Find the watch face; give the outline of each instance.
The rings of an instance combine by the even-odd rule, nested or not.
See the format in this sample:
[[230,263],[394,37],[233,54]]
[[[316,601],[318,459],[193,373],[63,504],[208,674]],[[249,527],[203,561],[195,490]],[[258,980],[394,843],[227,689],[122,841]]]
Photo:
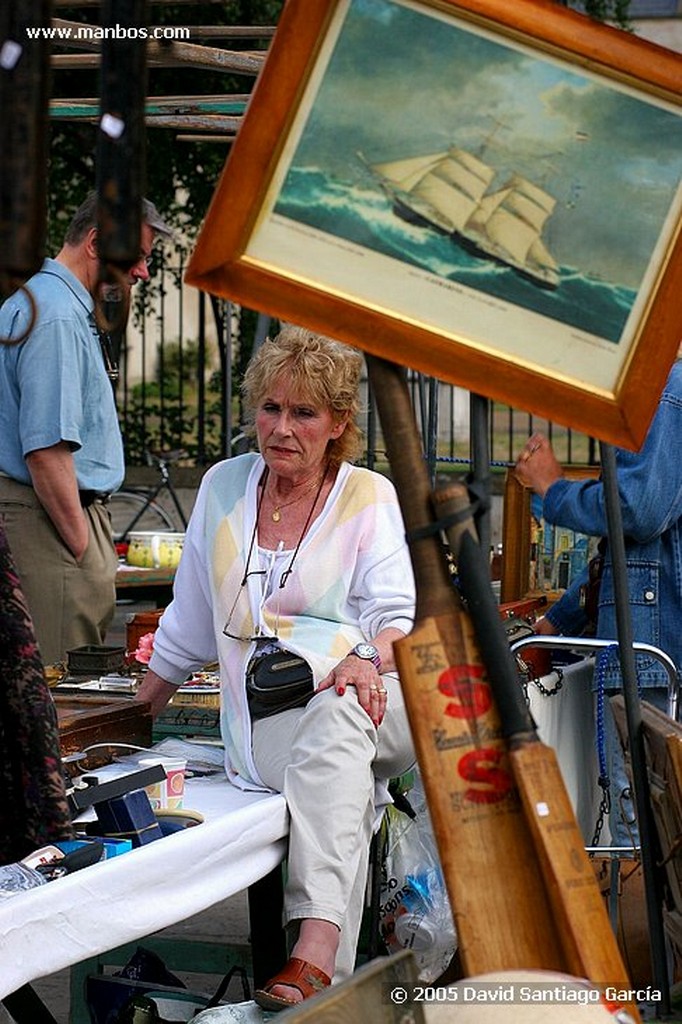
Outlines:
[[371,661],[378,670],[380,670],[381,664],[381,659],[378,650],[373,644],[363,642],[359,642],[353,649],[352,653],[363,659]]
[[372,645],[367,643],[359,643],[354,647],[354,652],[361,658],[371,660],[377,656],[378,652],[376,648]]

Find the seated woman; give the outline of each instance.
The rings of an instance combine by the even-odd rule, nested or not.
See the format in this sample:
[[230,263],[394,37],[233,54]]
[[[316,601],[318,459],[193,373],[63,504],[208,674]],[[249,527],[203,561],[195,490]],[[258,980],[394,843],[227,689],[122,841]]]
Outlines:
[[[360,433],[356,425],[362,357],[355,350],[299,328],[288,327],[258,350],[245,375],[243,390],[247,409],[253,417],[259,451],[223,461],[205,474],[187,533],[172,602],[161,620],[147,676],[137,696],[159,711],[192,670],[218,658],[222,684],[221,726],[229,778],[241,788],[283,792],[291,817],[285,915],[296,936],[290,962],[255,995],[264,1009],[282,1010],[352,972],[363,907],[370,842],[384,781],[407,770],[415,760],[391,645],[411,629],[414,612],[414,583],[394,486],[383,476],[349,464],[360,450]],[[275,694],[268,686],[289,675],[290,686]]]

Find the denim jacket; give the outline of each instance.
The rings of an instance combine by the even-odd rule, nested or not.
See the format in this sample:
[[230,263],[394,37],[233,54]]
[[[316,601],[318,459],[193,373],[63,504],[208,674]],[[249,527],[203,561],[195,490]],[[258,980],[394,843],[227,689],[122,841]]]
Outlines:
[[[679,670],[682,665],[682,361],[678,360],[672,368],[644,444],[637,453],[618,448],[615,452],[626,555],[633,639],[659,647],[673,659]],[[562,477],[548,489],[542,502],[545,521],[593,536],[606,536],[607,528],[602,480],[568,481]],[[560,632],[566,635],[579,635],[586,622],[578,601],[579,579],[548,613],[547,617]],[[604,639],[617,638],[613,578],[608,547],[600,591],[597,636]],[[668,686],[668,675],[658,661],[640,654],[637,658],[638,681],[642,687]],[[607,687],[620,687],[620,675],[616,658],[611,658],[606,676]]]

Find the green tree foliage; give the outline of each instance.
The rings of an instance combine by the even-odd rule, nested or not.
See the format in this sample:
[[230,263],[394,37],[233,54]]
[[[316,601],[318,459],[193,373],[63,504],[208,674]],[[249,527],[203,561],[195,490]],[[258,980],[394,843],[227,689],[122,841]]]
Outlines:
[[579,10],[600,21],[611,22],[623,29],[629,29],[631,25],[629,17],[630,0],[583,0],[583,2],[570,0],[558,0],[563,4]]
[[[190,238],[198,232],[228,152],[225,143],[205,142],[177,142],[175,130],[150,127],[147,138],[145,191],[173,224],[182,228]],[[52,120],[51,127],[49,174],[49,253],[55,252],[61,244],[68,221],[87,191],[95,185],[96,124],[79,121]],[[276,25],[284,0],[229,0],[225,4],[148,5],[151,24],[185,25]],[[253,76],[239,76],[206,69],[148,68],[147,93],[150,99],[157,96],[248,94],[253,86]],[[97,70],[60,70],[52,75],[52,95],[56,98],[91,98],[100,95]],[[59,17],[74,21],[94,23],[98,8],[59,8]],[[211,44],[223,48],[251,50],[267,48],[267,40],[234,39]]]

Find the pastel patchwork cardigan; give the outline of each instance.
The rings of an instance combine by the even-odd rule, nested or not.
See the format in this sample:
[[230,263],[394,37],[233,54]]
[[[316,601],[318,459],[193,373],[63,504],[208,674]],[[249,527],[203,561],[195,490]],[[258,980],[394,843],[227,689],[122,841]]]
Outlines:
[[[229,618],[229,632],[242,638],[252,635],[260,614],[264,631],[278,636],[283,645],[309,660],[317,683],[361,639],[372,639],[389,625],[409,634],[414,618],[414,582],[400,510],[392,483],[379,474],[343,463],[323,510],[304,537],[284,589],[277,580],[263,603],[262,577],[252,572],[242,587],[256,517],[258,484],[266,464],[259,455],[249,454],[218,463],[204,475],[186,535],[182,558],[176,576],[173,601],[163,615],[156,637],[150,667],[170,683],[179,684],[193,671],[210,662],[219,661],[221,682],[221,730],[226,752],[226,768],[231,781],[242,788],[263,789],[251,756],[251,726],[244,687],[245,670],[254,649],[254,643],[228,638],[223,631]],[[249,569],[255,567],[253,554]]]

